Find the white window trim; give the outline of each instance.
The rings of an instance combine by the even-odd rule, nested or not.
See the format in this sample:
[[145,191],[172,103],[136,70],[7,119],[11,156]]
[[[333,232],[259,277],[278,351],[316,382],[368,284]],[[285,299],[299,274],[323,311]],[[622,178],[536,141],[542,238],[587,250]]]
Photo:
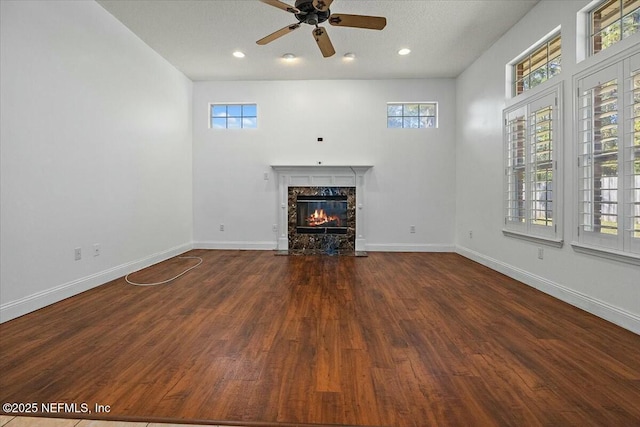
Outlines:
[[[573,234],[571,244],[572,248],[577,252],[593,256],[630,264],[640,265],[640,254],[625,251],[618,248],[608,247],[586,242],[583,236],[580,232],[580,202],[579,195],[580,191],[579,184],[581,169],[577,160],[573,162],[574,168],[574,179],[575,179],[573,204],[575,211],[574,217],[576,222],[573,228]],[[621,64],[635,56],[640,55],[640,46],[636,45],[632,48],[629,48],[621,52],[616,51],[616,53],[602,61],[585,69],[573,77],[573,96],[574,128],[573,132],[576,145],[580,142],[579,135],[580,130],[579,123],[579,115],[580,105],[579,103],[580,91],[579,85],[580,81],[601,72],[606,69],[617,65],[626,70],[627,66],[623,68]],[[622,117],[624,118],[624,110],[629,108],[627,105],[623,105]],[[623,93],[624,91],[624,84],[627,76],[623,76]],[[609,50],[613,50],[616,46],[612,46]],[[619,99],[624,99],[625,93]],[[617,240],[623,237],[616,236]],[[622,128],[626,125],[623,121]],[[594,4],[600,3],[597,0]],[[579,152],[576,152],[576,158]],[[615,45],[622,44],[620,42]],[[620,143],[624,144],[624,140]]]
[[603,0],[593,0],[587,4],[587,5],[577,12],[576,19],[576,62],[579,63],[590,57],[590,12]]
[[[536,243],[556,247],[562,247],[564,243],[563,234],[563,174],[562,170],[563,160],[563,102],[562,98],[563,92],[563,81],[559,80],[553,84],[545,85],[543,89],[525,92],[518,97],[519,101],[506,108],[503,112],[503,123],[504,127],[503,138],[503,167],[505,168],[503,186],[503,208],[504,222],[503,235],[507,237],[516,238]],[[552,211],[553,227],[536,226],[529,223],[529,218],[527,217],[524,224],[510,224],[507,219],[508,199],[507,194],[508,190],[507,153],[507,136],[506,127],[508,122],[507,118],[510,113],[524,109],[527,120],[526,132],[528,133],[529,107],[551,96],[555,96],[555,118],[553,124],[553,158],[554,162]],[[528,152],[530,147],[528,139],[524,150]],[[525,209],[527,215],[530,208]],[[527,172],[529,162],[525,161],[527,165]]]

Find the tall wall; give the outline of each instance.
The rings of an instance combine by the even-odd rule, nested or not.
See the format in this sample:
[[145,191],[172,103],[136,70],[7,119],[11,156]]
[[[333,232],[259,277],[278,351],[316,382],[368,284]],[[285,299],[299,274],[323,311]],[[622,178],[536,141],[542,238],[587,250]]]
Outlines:
[[[581,71],[622,51],[638,45],[640,35],[635,35],[587,60],[577,62],[577,12],[587,5],[589,1],[542,1],[487,51],[457,79],[456,208],[456,244],[459,252],[564,300],[640,333],[640,270],[638,266],[575,252],[571,245],[576,224],[575,181],[574,131],[572,126],[574,97],[573,76]],[[564,190],[564,244],[560,249],[503,236],[504,215],[503,206],[503,161],[502,110],[507,104],[505,97],[505,65],[559,25],[562,31],[562,73],[547,83],[564,82],[564,128],[561,147]],[[543,247],[544,257],[541,261],[537,256],[539,247]]]
[[[0,56],[1,189],[0,316],[4,321],[49,304],[190,248],[192,235],[191,81],[164,60],[95,2],[81,1],[4,1],[0,2]],[[83,257],[76,262],[74,250],[79,246]],[[93,256],[93,246],[100,244],[100,256]]]
[[[277,183],[270,165],[313,165],[321,162],[325,165],[374,165],[366,177],[365,207],[367,219],[366,240],[368,250],[452,250],[455,210],[455,106],[455,81],[451,79],[435,80],[279,81],[225,82],[194,82],[193,108],[194,162],[194,246],[210,248],[276,248],[276,235],[271,228],[277,223]],[[439,105],[439,129],[386,129],[386,102],[438,101]],[[238,103],[258,103],[258,128],[251,130],[230,130],[210,129],[208,122],[208,103]],[[415,225],[416,233],[409,233],[411,225]]]

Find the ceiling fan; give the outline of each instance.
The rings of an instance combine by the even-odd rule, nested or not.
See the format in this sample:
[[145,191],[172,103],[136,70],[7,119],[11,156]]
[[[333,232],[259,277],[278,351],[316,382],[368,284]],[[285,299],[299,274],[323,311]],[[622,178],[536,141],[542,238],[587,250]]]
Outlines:
[[314,26],[312,33],[322,54],[326,58],[335,54],[335,50],[325,29],[317,25],[328,20],[331,25],[337,26],[381,30],[386,26],[386,18],[382,17],[360,15],[342,14],[331,14],[329,7],[334,0],[295,0],[295,6],[291,6],[278,0],[259,0],[262,2],[294,14],[298,22],[283,28],[257,41],[257,45],[265,45],[297,29],[304,23]]

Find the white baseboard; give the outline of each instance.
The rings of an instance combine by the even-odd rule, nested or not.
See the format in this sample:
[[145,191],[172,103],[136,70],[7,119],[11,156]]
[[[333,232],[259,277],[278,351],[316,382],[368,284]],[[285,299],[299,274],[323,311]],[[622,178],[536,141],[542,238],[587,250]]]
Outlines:
[[615,324],[637,334],[640,334],[640,317],[602,301],[576,291],[554,282],[521,269],[466,248],[457,245],[456,252],[461,255],[488,267],[556,298]]
[[377,252],[456,252],[456,248],[454,245],[442,244],[374,244],[368,243],[365,245],[366,251]]
[[226,250],[276,250],[277,246],[276,241],[197,241],[193,243],[193,249],[203,249]]
[[149,256],[139,260],[123,264],[88,276],[41,291],[17,300],[12,301],[0,305],[0,323],[16,318],[62,300],[101,285],[130,273],[147,267],[183,253],[192,249],[192,243],[187,243]]

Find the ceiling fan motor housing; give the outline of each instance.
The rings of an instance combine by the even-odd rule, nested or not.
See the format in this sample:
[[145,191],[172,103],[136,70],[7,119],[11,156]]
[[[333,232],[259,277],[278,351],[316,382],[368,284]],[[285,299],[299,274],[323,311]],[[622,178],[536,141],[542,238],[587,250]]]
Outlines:
[[301,13],[295,15],[298,20],[302,23],[306,23],[312,25],[316,25],[325,21],[329,18],[330,14],[330,10],[320,11],[315,8],[313,4],[312,0],[296,0],[295,7],[301,11]]

